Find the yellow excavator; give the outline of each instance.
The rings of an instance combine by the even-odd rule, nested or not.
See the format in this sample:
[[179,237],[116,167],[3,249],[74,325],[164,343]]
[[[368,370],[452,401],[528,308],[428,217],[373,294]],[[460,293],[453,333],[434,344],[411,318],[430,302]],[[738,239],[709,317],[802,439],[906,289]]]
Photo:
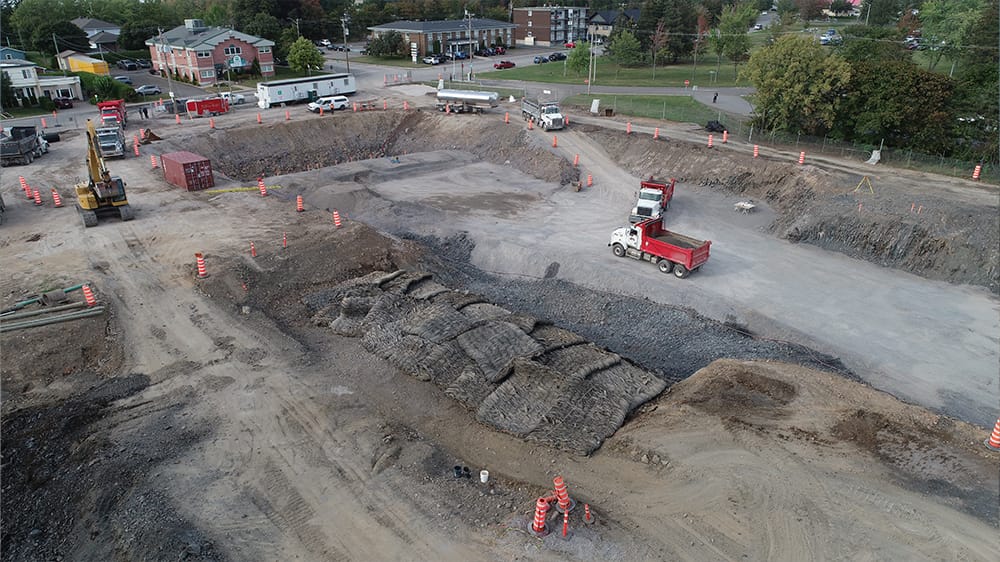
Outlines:
[[86,131],[88,140],[87,163],[89,178],[88,182],[75,185],[78,208],[82,216],[85,227],[90,227],[98,225],[98,215],[117,213],[124,222],[133,219],[133,213],[126,196],[125,189],[125,184],[119,176],[111,176],[101,155],[99,140],[93,123],[88,118]]

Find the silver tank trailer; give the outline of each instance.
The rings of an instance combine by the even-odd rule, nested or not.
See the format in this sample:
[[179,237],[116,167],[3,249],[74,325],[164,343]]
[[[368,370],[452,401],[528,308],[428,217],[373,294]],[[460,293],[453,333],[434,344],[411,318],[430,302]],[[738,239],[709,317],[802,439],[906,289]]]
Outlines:
[[437,106],[440,111],[444,111],[448,110],[459,113],[466,112],[481,112],[487,109],[497,107],[499,103],[499,94],[495,92],[443,89],[437,91]]

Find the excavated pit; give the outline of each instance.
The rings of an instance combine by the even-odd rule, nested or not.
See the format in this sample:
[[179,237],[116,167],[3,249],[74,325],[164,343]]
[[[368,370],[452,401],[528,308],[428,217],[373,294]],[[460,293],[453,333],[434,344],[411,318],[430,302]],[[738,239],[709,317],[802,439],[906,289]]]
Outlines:
[[[679,141],[659,142],[642,135],[627,136],[599,127],[576,125],[573,130],[582,131],[598,142],[617,163],[637,177],[650,175],[675,177],[681,181],[765,201],[778,213],[767,229],[780,238],[814,245],[877,264],[952,283],[980,285],[1000,295],[1000,225],[996,220],[997,204],[961,203],[935,195],[933,190],[915,193],[876,180],[877,189],[863,197],[852,189],[862,176],[770,160],[755,160],[739,152],[717,151]],[[568,161],[532,143],[521,126],[498,126],[486,116],[448,116],[420,110],[411,112],[338,113],[326,119],[283,122],[224,130],[184,140],[184,149],[208,155],[219,172],[242,181],[325,168],[349,162],[439,150],[462,150],[486,162],[507,165],[544,181],[566,185],[580,180],[580,173]],[[364,177],[343,178],[358,181]]]

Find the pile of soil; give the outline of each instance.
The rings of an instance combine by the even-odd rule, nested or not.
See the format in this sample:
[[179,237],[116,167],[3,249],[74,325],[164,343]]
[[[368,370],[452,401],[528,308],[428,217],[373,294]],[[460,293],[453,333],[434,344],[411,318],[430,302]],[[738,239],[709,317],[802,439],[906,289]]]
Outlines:
[[244,181],[325,167],[353,161],[437,150],[465,150],[487,161],[499,164],[508,163],[516,168],[546,181],[567,184],[579,180],[579,170],[556,155],[530,147],[524,130],[518,126],[496,127],[494,122],[472,116],[453,116],[417,110],[408,112],[396,111],[337,114],[328,119],[285,122],[262,126],[217,131],[185,140],[185,148],[210,158],[215,168],[228,176]]

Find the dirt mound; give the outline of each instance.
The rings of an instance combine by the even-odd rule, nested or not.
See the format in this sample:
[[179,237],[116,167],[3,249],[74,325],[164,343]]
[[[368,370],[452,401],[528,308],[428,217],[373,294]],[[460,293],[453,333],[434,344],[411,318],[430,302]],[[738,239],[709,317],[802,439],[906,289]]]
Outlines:
[[[839,376],[785,364],[719,360],[706,367],[640,409],[640,414],[608,443],[610,449],[634,451],[634,442],[658,442],[659,436],[684,435],[688,426],[703,427],[706,433],[720,426],[731,439],[758,452],[793,447],[796,455],[803,458],[832,454],[850,462],[881,465],[895,484],[920,494],[936,496],[938,500],[996,526],[998,514],[994,495],[983,493],[984,482],[996,482],[995,461],[982,445],[984,430],[904,403],[887,394]],[[663,457],[669,456],[655,447],[651,450]],[[696,439],[721,439],[717,434]],[[650,457],[654,453],[644,449],[640,452]]]
[[565,160],[529,144],[522,127],[496,127],[493,121],[475,116],[447,116],[434,112],[412,111],[387,111],[338,114],[327,119],[298,121],[213,131],[209,134],[190,137],[174,142],[211,159],[215,168],[228,176],[245,181],[325,167],[358,160],[437,150],[462,150],[473,153],[484,160],[499,164],[508,163],[517,169],[547,181],[567,184],[579,180],[579,171]]
[[599,127],[583,127],[589,135],[599,140],[611,157],[637,176],[653,174],[766,201],[779,215],[769,228],[774,234],[794,242],[805,242],[885,266],[902,269],[928,278],[983,286],[1000,294],[1000,227],[996,220],[997,210],[995,198],[988,204],[944,198],[925,188],[902,189],[894,182],[875,180],[874,194],[864,188],[854,191],[862,176],[752,157],[732,151],[719,151],[679,141],[661,142],[644,135],[625,136]]
[[667,382],[622,360],[619,356],[583,342],[553,346],[554,334],[550,327],[468,295],[448,290],[424,274],[398,271],[372,273],[306,296],[304,300],[315,313],[313,323],[330,326],[336,334],[361,336],[365,348],[418,379],[436,382],[451,397],[476,411],[478,420],[502,431],[581,454],[589,454],[622,425],[628,413],[663,390]]
[[767,370],[756,365],[752,366],[745,364],[721,361],[717,364],[710,378],[692,378],[677,385],[674,389],[682,403],[692,405],[711,413],[722,415],[739,416],[750,412],[780,414],[783,406],[787,405],[797,394],[794,385],[767,375]]
[[[160,484],[150,485],[147,473],[155,466],[177,455],[205,435],[209,426],[176,417],[181,401],[192,398],[172,393],[161,397],[155,405],[126,408],[115,406],[116,401],[139,393],[150,384],[146,375],[127,375],[108,380],[78,394],[41,406],[26,407],[3,417],[2,455],[4,460],[2,506],[4,514],[2,560],[116,559],[123,551],[138,559],[183,558],[193,560],[214,560],[219,558],[208,538],[175,512],[170,501],[162,495]],[[112,440],[109,430],[124,425],[129,426]]]
[[[117,331],[113,308],[108,308],[106,314],[63,323],[0,334],[0,348],[5,350],[0,366],[0,382],[3,386],[4,396],[1,410],[5,415],[20,407],[49,401],[58,396],[65,396],[69,386],[77,384],[94,384],[107,376],[118,374],[125,355],[114,337]],[[41,305],[27,305],[21,312],[41,309]],[[82,293],[69,293],[71,300],[82,300]],[[33,293],[18,290],[18,294],[29,295]]]

